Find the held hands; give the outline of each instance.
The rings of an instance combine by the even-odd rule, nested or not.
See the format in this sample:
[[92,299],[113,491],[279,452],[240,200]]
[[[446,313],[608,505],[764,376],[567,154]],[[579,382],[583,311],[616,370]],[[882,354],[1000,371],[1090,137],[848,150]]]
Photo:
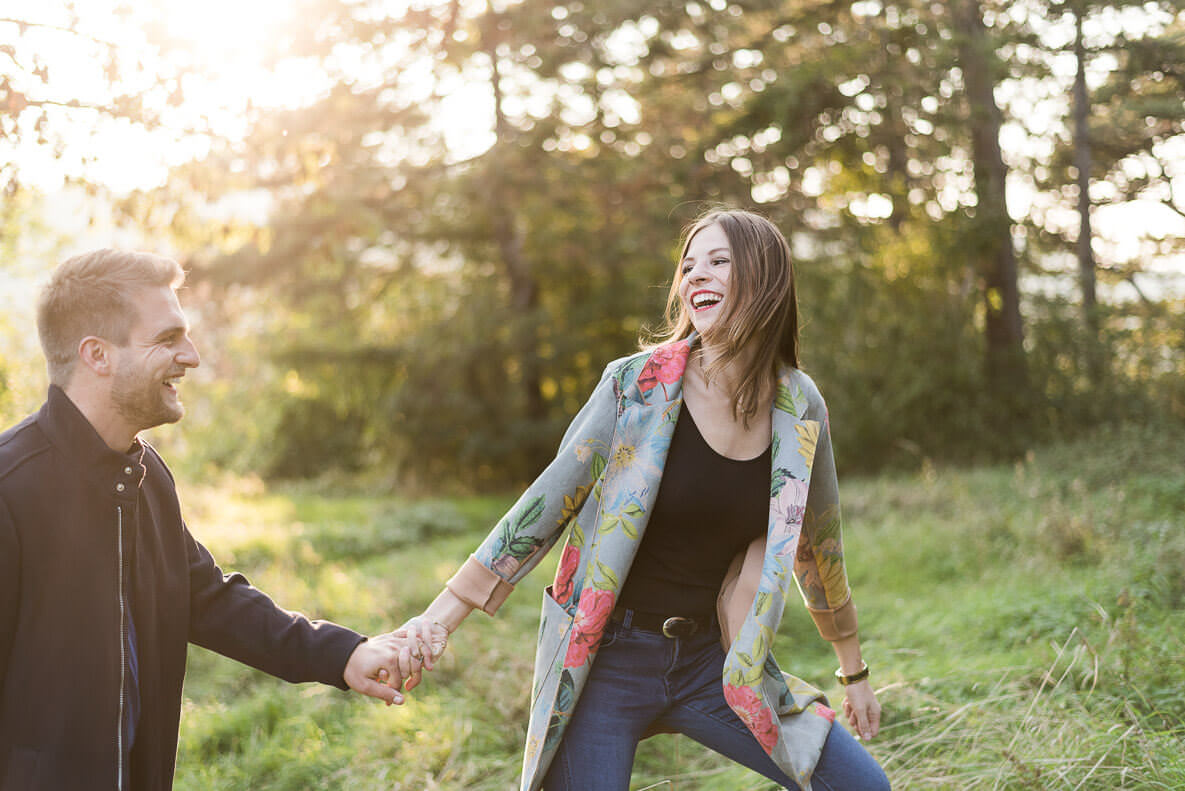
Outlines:
[[[399,643],[398,676],[391,676],[385,681],[398,689],[401,684],[405,690],[411,690],[421,682],[422,668],[432,670],[435,660],[442,655],[447,645],[449,632],[442,624],[428,619],[423,616],[416,616],[385,637],[391,637]],[[392,682],[397,677],[399,681]]]
[[420,683],[423,669],[431,670],[435,660],[441,656],[447,644],[448,631],[441,625],[417,616],[395,631],[369,639],[358,646],[349,659],[343,677],[347,684],[356,691],[385,701],[387,705],[404,703],[404,696],[399,690],[409,691]]
[[848,721],[856,731],[861,739],[866,741],[876,736],[879,731],[881,712],[881,707],[868,680],[865,680],[846,686],[843,707],[844,714]]

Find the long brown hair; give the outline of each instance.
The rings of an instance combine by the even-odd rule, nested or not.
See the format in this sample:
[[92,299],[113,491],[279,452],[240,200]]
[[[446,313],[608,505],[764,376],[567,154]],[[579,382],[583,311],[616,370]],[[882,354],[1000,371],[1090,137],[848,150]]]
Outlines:
[[754,415],[764,390],[773,385],[779,365],[799,366],[797,301],[791,253],[784,235],[766,218],[748,211],[733,209],[711,209],[692,221],[683,231],[681,248],[667,302],[664,325],[654,345],[680,340],[692,333],[693,324],[680,296],[682,262],[694,237],[705,228],[718,224],[726,235],[731,251],[731,267],[727,297],[720,319],[702,335],[702,343],[719,351],[717,358],[704,370],[708,379],[733,362],[752,355],[733,400],[733,413],[747,421]]

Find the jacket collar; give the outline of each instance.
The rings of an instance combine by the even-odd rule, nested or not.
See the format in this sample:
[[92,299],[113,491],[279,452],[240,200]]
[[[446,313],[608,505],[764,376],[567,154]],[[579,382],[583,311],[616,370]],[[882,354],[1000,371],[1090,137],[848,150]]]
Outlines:
[[[645,406],[652,406],[682,401],[682,380],[691,351],[698,342],[698,336],[694,331],[685,338],[655,347],[644,357],[637,377],[625,387],[623,394],[626,399]],[[799,383],[797,370],[785,364],[778,371],[778,386],[773,406],[775,419],[779,412],[788,413],[799,419],[806,418],[807,402]]]
[[116,499],[134,501],[138,496],[138,490],[146,475],[146,468],[143,462],[146,446],[137,438],[125,454],[113,450],[104,442],[92,425],[62,389],[51,384],[47,399],[38,414],[37,420],[50,442],[77,471],[91,482]]

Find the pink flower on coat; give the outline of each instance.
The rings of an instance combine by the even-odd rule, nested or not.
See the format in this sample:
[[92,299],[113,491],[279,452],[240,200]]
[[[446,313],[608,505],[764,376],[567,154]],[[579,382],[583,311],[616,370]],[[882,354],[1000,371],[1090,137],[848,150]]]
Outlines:
[[573,578],[579,562],[580,552],[576,547],[569,545],[564,548],[563,553],[552,589],[553,596],[559,604],[566,604],[573,593]]
[[777,520],[771,535],[771,543],[778,554],[787,554],[802,527],[809,491],[808,485],[803,481],[790,477],[785,482],[777,497],[773,510]]
[[766,706],[751,687],[726,684],[723,689],[726,702],[753,734],[766,752],[771,754],[778,737],[778,726],[771,709]]
[[660,384],[666,385],[679,381],[684,372],[688,357],[689,344],[685,341],[658,347],[654,349],[639,375],[636,383],[644,396]]
[[834,723],[836,718],[836,712],[828,707],[823,705],[820,703],[815,703],[815,713],[832,723]]
[[597,650],[606,625],[614,607],[615,594],[611,591],[588,588],[581,593],[570,640],[563,667],[576,667],[584,664]]

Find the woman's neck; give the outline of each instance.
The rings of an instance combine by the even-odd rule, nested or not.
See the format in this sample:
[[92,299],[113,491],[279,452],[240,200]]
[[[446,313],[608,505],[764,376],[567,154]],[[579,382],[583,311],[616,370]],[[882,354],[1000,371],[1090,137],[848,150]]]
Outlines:
[[719,397],[724,397],[731,401],[735,398],[756,356],[755,351],[751,349],[746,349],[734,359],[713,369],[713,364],[720,360],[721,352],[701,342],[693,352],[691,361],[693,369],[702,380],[707,390]]

